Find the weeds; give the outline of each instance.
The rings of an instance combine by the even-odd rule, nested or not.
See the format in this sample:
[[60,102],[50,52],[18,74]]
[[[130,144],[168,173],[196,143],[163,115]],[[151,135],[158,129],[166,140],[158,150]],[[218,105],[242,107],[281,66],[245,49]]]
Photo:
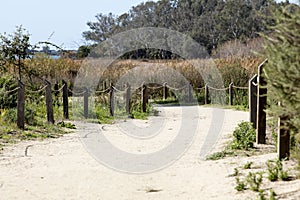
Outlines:
[[284,171],[283,169],[282,162],[278,159],[276,160],[268,160],[267,164],[268,170],[268,179],[273,182],[273,181],[277,181],[279,179],[285,181],[289,179],[288,171]]
[[59,126],[65,128],[72,129],[76,129],[76,126],[73,124],[69,122],[66,122],[62,121],[56,124]]
[[244,166],[243,168],[246,169],[251,169],[251,164],[252,166],[253,162],[247,162]]
[[241,191],[246,190],[246,185],[244,181],[240,181],[240,178],[238,177],[236,177],[236,184],[235,188],[237,191]]
[[258,196],[258,200],[267,200],[265,196],[264,190],[260,189],[259,189],[258,193],[259,192]]
[[226,150],[219,152],[217,152],[207,156],[206,159],[207,160],[218,160],[223,158],[229,155],[233,155],[234,153],[234,152]]
[[270,198],[268,199],[273,200],[275,200],[276,193],[272,190],[274,189],[270,189]]
[[259,191],[261,183],[262,183],[263,178],[262,174],[264,173],[260,172],[255,173],[249,172],[249,173],[246,178],[247,183],[248,183],[251,190],[254,191]]

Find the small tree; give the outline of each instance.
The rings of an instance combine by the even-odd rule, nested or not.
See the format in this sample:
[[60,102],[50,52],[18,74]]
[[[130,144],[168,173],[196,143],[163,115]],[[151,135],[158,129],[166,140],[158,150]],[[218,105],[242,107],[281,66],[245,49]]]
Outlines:
[[33,46],[29,43],[29,36],[31,36],[27,33],[24,33],[26,30],[20,26],[19,26],[13,34],[5,35],[7,34],[0,35],[0,58],[2,62],[2,66],[7,67],[6,63],[7,64],[13,64],[14,68],[18,67],[18,79],[21,80],[22,78],[22,70],[24,67],[24,63],[21,61],[30,58],[31,52],[29,49]]
[[[288,5],[288,6],[279,8],[275,10],[275,25],[272,27],[273,33],[267,38],[266,55],[268,59],[268,63],[265,69],[266,75],[268,82],[268,98],[270,101],[269,113],[275,117],[284,117],[289,120],[285,120],[285,128],[291,130],[295,133],[300,133],[300,53],[300,8],[296,5]],[[280,107],[278,104],[280,102]]]

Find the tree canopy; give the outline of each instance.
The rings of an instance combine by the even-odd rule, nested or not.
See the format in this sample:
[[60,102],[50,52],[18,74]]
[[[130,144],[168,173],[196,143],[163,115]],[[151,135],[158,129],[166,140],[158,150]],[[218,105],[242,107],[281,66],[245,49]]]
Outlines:
[[131,8],[128,12],[118,16],[111,13],[107,14],[96,14],[96,22],[88,22],[87,24],[90,30],[83,32],[83,36],[87,41],[91,41],[97,43],[104,41],[112,35],[130,29],[142,27],[160,27],[175,30],[181,32],[190,36],[207,49],[209,53],[223,43],[230,40],[237,39],[242,41],[248,39],[258,37],[261,32],[265,33],[269,31],[268,27],[274,23],[274,19],[270,18],[271,13],[270,6],[274,5],[278,6],[286,3],[277,4],[274,0],[184,0],[161,0],[156,2],[150,1],[143,3]]

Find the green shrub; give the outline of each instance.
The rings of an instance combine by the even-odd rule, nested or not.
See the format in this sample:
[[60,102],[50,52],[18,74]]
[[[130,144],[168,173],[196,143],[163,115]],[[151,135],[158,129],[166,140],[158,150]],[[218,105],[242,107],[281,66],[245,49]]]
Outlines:
[[257,192],[259,192],[258,196],[258,200],[267,200],[265,196],[264,190],[261,189]]
[[248,174],[246,179],[248,184],[249,184],[251,190],[255,191],[259,191],[260,187],[260,186],[262,182],[263,177],[262,176],[262,172],[259,172],[255,173],[249,172],[249,174]]
[[277,166],[274,162],[275,161],[270,160],[267,162],[268,172],[268,179],[273,182],[273,181],[277,181],[278,180],[278,176],[279,170]]
[[17,88],[17,82],[13,77],[9,76],[4,76],[0,77],[0,109],[11,108],[15,108],[17,105],[17,91],[9,93],[5,93],[6,91],[10,91],[16,88]]
[[11,123],[15,123],[17,119],[17,112],[16,108],[11,108],[7,109],[3,109],[1,112],[1,117],[4,122]]
[[273,200],[275,200],[276,193],[272,190],[274,189],[270,189],[270,198],[268,199]]
[[234,138],[232,143],[230,147],[233,149],[243,149],[248,150],[249,148],[253,148],[253,145],[255,141],[256,137],[255,129],[251,126],[251,123],[247,122],[243,122],[237,125],[239,126],[234,130],[233,135]]
[[235,189],[238,191],[242,191],[246,189],[246,185],[245,185],[244,181],[240,181],[240,180],[237,176],[236,178],[236,184]]
[[243,168],[246,169],[251,169],[251,164],[252,166],[253,162],[247,162],[244,166]]
[[288,180],[289,177],[288,172],[283,170],[283,166],[281,160],[277,159],[278,160],[270,160],[267,162],[268,170],[268,179],[271,181],[278,181],[276,180],[280,179],[284,181]]
[[58,126],[70,129],[76,129],[76,126],[73,124],[69,122],[66,122],[62,121],[56,124],[58,125]]
[[219,152],[217,152],[207,156],[206,159],[207,160],[218,160],[223,158],[227,156],[228,155],[232,155],[235,153],[231,151],[228,151],[226,148],[226,150]]
[[[275,119],[282,117],[289,120],[283,120],[284,128],[291,131],[291,139],[300,138],[292,133],[300,134],[300,104],[299,100],[300,96],[300,86],[299,82],[300,70],[299,54],[300,50],[300,39],[299,41],[300,30],[299,26],[300,22],[300,17],[299,6],[293,5],[288,5],[279,7],[273,10],[274,16],[274,26],[270,27],[272,34],[271,36],[266,36],[266,52],[264,57],[268,58],[268,62],[264,70],[267,83],[269,107],[268,108],[268,114]],[[300,146],[296,146],[294,150],[299,152]],[[292,140],[291,146],[297,143],[297,139],[293,142]]]

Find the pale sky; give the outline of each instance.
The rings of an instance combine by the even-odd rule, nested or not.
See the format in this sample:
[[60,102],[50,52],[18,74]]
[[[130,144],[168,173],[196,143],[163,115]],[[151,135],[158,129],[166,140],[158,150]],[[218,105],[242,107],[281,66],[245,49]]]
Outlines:
[[[148,0],[70,0],[5,0],[1,2],[0,21],[0,34],[5,33],[11,33],[15,31],[15,27],[21,25],[31,34],[31,43],[34,44],[40,41],[47,41],[50,35],[52,34],[50,41],[67,49],[78,49],[79,46],[85,43],[84,39],[82,37],[82,32],[88,30],[88,26],[85,24],[89,21],[95,21],[95,15],[98,13],[107,13],[111,12],[118,15],[127,12],[133,6],[135,6]],[[298,0],[293,0],[289,2],[298,2]]]
[[95,21],[95,15],[98,13],[107,13],[111,12],[116,15],[129,11],[131,7],[140,4],[144,0],[6,0],[1,1],[0,22],[0,34],[5,33],[11,33],[15,31],[15,27],[21,25],[31,34],[31,42],[34,44],[40,41],[47,41],[50,35],[54,32],[53,36],[51,37],[50,41],[60,46],[63,44],[63,47],[67,49],[76,49],[85,42],[82,37],[82,32],[88,30],[88,26],[85,24],[89,21]]

